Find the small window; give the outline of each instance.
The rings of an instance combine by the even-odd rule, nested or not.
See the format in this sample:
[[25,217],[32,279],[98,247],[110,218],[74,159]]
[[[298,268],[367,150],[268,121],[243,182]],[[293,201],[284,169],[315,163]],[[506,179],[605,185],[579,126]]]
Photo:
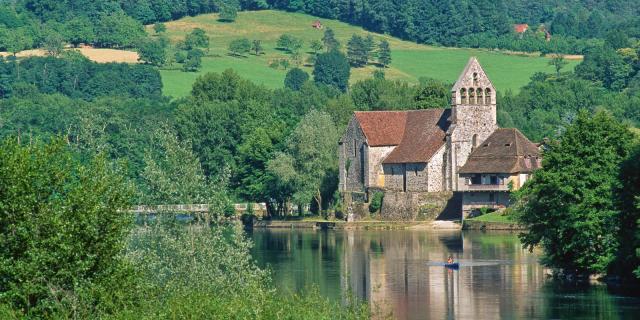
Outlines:
[[506,143],[505,146],[507,147],[509,147],[513,144],[509,143]]
[[491,96],[491,91],[488,87],[486,90],[485,88],[485,104],[490,105],[492,103]]
[[357,155],[357,140],[353,139],[355,140],[353,141],[354,143],[353,154],[355,158]]
[[488,142],[484,144],[483,147],[489,147],[490,146],[490,142]]
[[493,192],[490,192],[489,195],[489,200],[490,202],[494,202],[495,201],[495,197]]
[[476,86],[478,85],[478,73],[473,73],[473,85]]
[[414,169],[415,175],[416,176],[418,176],[418,169],[416,168]]

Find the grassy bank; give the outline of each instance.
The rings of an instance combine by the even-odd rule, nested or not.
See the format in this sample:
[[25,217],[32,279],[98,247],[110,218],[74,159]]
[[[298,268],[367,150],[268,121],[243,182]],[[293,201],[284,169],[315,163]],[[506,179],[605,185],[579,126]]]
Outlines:
[[[271,88],[281,87],[287,70],[269,68],[269,62],[279,59],[288,58],[287,54],[275,48],[278,37],[285,33],[304,39],[304,51],[309,51],[309,45],[312,40],[321,40],[324,31],[312,28],[310,24],[319,19],[325,28],[330,26],[335,32],[337,38],[344,46],[352,34],[372,34],[376,40],[385,39],[391,44],[393,62],[386,72],[387,78],[403,80],[416,83],[420,77],[429,77],[451,82],[456,79],[470,56],[477,56],[491,78],[498,90],[517,90],[524,85],[535,72],[554,72],[553,67],[549,66],[547,58],[475,49],[446,48],[421,45],[384,35],[369,33],[361,28],[333,20],[321,19],[304,14],[267,10],[262,11],[240,12],[236,21],[232,23],[218,22],[216,13],[185,18],[175,21],[166,23],[168,36],[173,43],[183,40],[187,33],[196,28],[203,28],[211,38],[209,54],[203,60],[203,67],[198,73],[185,73],[176,68],[161,71],[165,94],[176,97],[183,96],[188,93],[194,80],[198,75],[208,72],[221,72],[228,68],[233,68],[243,77]],[[264,54],[257,56],[236,57],[228,55],[227,48],[230,41],[243,37],[253,40],[261,40],[265,50]],[[370,77],[375,67],[370,66],[352,70],[351,82]],[[571,60],[565,68],[569,69],[575,67],[579,61]],[[306,71],[311,72],[311,66],[302,66]],[[303,61],[307,58],[308,52],[304,52]],[[147,32],[153,33],[151,25]]]

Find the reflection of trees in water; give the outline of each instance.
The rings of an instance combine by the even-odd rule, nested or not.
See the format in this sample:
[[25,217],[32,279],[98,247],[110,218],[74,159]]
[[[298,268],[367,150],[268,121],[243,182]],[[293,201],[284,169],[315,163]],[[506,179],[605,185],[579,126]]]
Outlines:
[[[255,243],[254,256],[262,265],[269,264],[276,272],[273,279],[280,288],[300,290],[312,284],[317,285],[323,294],[339,299],[342,292],[351,292],[369,301],[372,308],[382,314],[392,311],[395,318],[537,318],[563,318],[586,313],[574,312],[563,304],[576,302],[554,293],[554,288],[542,287],[545,281],[543,268],[535,262],[536,257],[523,250],[515,234],[481,233],[467,232],[379,231],[346,230],[342,231],[286,230],[254,231],[252,236]],[[576,303],[590,303],[605,312],[617,308],[606,293],[593,295]],[[463,266],[459,271],[450,271],[444,268],[427,266],[427,261],[445,261],[449,253],[462,262]],[[487,265],[464,267],[464,263],[479,260],[495,262]]]

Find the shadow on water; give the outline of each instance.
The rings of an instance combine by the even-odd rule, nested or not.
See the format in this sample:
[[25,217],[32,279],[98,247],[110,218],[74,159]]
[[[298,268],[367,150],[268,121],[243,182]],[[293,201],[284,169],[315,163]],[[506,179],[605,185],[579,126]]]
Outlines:
[[[346,292],[351,292],[368,301],[373,309],[382,314],[392,313],[395,319],[524,319],[568,319],[589,318],[612,319],[633,319],[640,311],[640,298],[616,296],[605,286],[569,287],[549,280],[536,255],[522,249],[516,234],[449,231],[426,231],[287,230],[254,230],[248,234],[254,241],[253,255],[259,265],[271,268],[275,284],[285,291],[299,291],[315,284],[324,295],[337,299]],[[462,264],[456,272],[433,263],[444,262],[450,253]]]

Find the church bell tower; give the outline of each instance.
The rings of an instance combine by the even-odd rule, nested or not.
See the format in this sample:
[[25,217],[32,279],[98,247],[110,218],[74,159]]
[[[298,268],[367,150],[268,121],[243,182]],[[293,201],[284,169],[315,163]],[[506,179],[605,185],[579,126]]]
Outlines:
[[479,146],[497,129],[496,114],[496,90],[476,58],[471,57],[463,71],[454,85],[451,92],[452,98],[451,102],[452,112],[451,126],[447,133],[447,172],[445,186],[447,190],[457,191],[459,183],[458,171],[466,162],[473,149]]

